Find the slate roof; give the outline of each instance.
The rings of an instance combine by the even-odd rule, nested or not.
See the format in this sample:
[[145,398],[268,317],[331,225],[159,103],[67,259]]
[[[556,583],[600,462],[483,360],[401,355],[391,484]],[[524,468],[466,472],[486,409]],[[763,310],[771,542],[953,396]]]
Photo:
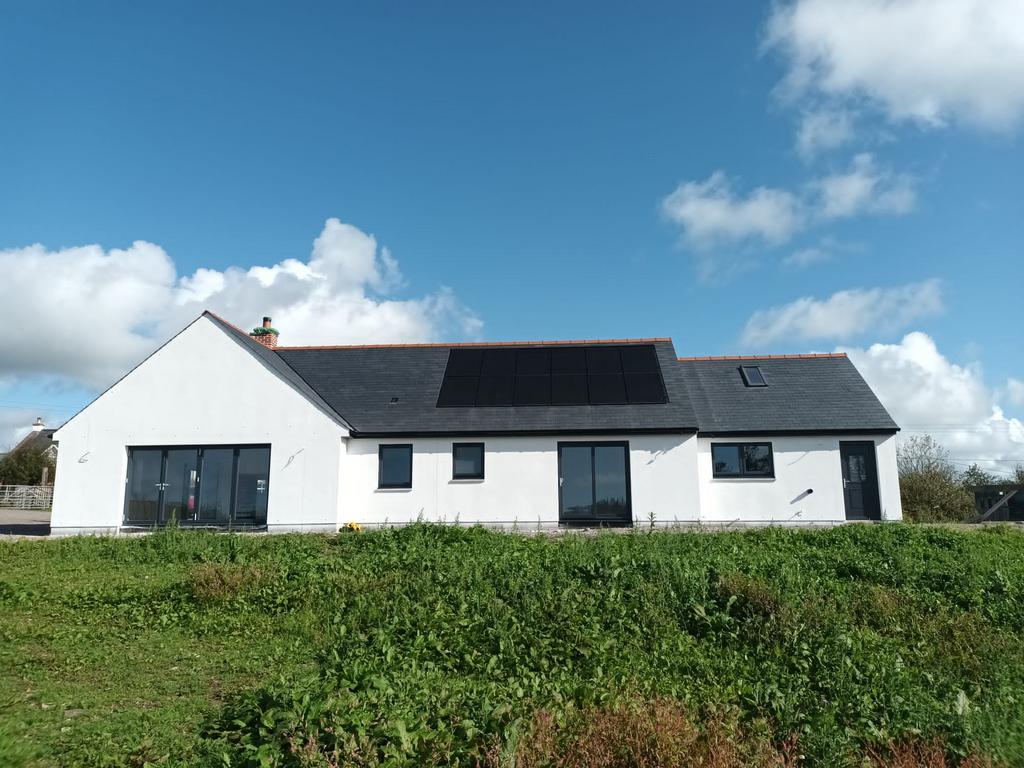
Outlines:
[[[899,428],[845,354],[677,358],[671,339],[466,344],[372,345],[325,347],[264,347],[239,328],[208,311],[206,315],[278,376],[358,437],[416,436],[435,435],[668,433],[698,432],[710,435],[754,435],[828,433],[888,433]],[[450,350],[454,347],[536,346],[650,343],[656,348],[668,399],[665,404],[491,407],[437,407],[437,400]],[[739,373],[740,365],[758,365],[768,385],[764,387],[746,387]]]
[[[438,408],[436,404],[451,345],[280,348],[275,352],[332,407],[350,425],[356,436],[455,434],[482,435],[502,433],[569,434],[625,432],[696,432],[697,424],[670,340],[653,340],[669,399],[665,404],[577,406],[465,407]],[[570,342],[579,345],[606,342]],[[528,346],[549,346],[545,343],[533,343]],[[484,343],[483,347],[504,346]]]
[[[697,416],[701,434],[765,434],[831,432],[864,433],[895,432],[898,427],[871,389],[845,354],[827,355],[787,355],[733,358],[680,358],[678,364]],[[768,384],[764,387],[746,387],[739,371],[740,365],[757,365]]]
[[22,450],[40,450],[44,451],[53,446],[55,442],[53,438],[56,429],[48,428],[29,432],[18,444],[13,447],[9,453],[3,455],[9,455]]

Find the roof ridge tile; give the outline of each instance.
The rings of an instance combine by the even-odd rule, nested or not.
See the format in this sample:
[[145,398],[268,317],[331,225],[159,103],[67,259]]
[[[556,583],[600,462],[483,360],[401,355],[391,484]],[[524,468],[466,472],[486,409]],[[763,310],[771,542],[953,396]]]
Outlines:
[[783,354],[745,355],[694,356],[682,357],[677,357],[677,361],[681,362],[700,361],[721,361],[744,360],[764,360],[797,359],[848,358],[847,352],[834,352],[832,353],[805,353]]

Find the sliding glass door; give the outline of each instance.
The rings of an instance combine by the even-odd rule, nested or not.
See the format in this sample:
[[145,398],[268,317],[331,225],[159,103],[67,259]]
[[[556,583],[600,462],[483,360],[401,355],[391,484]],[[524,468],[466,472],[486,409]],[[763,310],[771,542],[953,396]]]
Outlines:
[[559,521],[565,523],[609,525],[629,525],[632,520],[629,475],[628,444],[621,442],[567,442],[558,444],[559,484]]
[[129,448],[129,456],[124,525],[147,527],[175,524],[186,526],[262,526],[266,524],[270,453],[270,446],[197,446],[199,447]]

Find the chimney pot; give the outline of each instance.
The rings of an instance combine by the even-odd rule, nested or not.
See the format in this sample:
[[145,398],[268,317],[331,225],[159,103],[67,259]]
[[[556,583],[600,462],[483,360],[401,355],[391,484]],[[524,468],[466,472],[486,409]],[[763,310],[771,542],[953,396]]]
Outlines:
[[268,348],[272,349],[276,348],[278,339],[278,332],[272,327],[272,318],[264,315],[261,327],[254,328],[250,335],[255,341]]

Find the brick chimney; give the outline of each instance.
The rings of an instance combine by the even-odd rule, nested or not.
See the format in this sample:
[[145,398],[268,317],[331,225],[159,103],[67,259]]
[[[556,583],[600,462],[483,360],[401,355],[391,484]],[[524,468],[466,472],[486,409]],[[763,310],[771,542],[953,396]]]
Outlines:
[[270,316],[263,316],[262,326],[253,329],[250,336],[259,343],[271,349],[276,348],[278,340],[278,331],[272,327],[272,321]]

